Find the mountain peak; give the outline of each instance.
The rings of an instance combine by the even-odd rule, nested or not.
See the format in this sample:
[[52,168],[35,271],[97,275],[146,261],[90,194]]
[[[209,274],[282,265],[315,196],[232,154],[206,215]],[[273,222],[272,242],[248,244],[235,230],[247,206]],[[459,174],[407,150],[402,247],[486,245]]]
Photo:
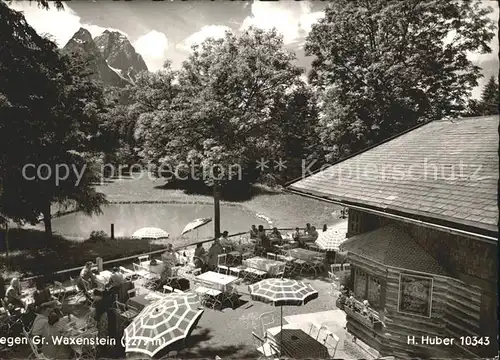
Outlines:
[[62,50],[66,52],[83,54],[89,61],[89,65],[91,68],[93,73],[92,78],[102,81],[106,85],[122,87],[127,86],[130,82],[123,77],[108,65],[100,50],[94,41],[89,31],[84,28],[80,28],[72,37]]
[[134,81],[138,72],[148,70],[146,65],[141,55],[137,53],[127,37],[120,32],[117,31],[105,30],[101,35],[94,38],[94,42],[109,66],[114,70],[120,73],[125,78],[129,80]]
[[73,35],[72,39],[77,39],[81,40],[85,42],[89,42],[92,41],[92,36],[90,32],[86,29],[82,27],[80,27],[78,31]]

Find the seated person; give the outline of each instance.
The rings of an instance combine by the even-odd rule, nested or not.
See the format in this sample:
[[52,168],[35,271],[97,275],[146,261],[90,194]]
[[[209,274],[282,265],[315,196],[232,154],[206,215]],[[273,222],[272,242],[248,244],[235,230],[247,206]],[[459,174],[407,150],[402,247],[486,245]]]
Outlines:
[[255,225],[252,225],[249,233],[250,235],[250,239],[257,239],[258,235],[258,230]]
[[18,308],[25,309],[26,305],[22,299],[21,288],[20,282],[18,278],[13,278],[11,281],[10,285],[7,289],[5,299],[6,297],[6,302],[8,306],[12,306],[14,308]]
[[295,231],[292,235],[292,239],[295,241],[299,241],[300,237],[301,237],[301,233],[299,227],[296,227]]
[[219,241],[220,241],[221,246],[223,247],[226,252],[229,252],[233,250],[233,243],[228,238],[228,231],[224,231]]
[[42,336],[43,332],[44,329],[48,322],[48,318],[50,313],[52,313],[52,309],[48,307],[44,307],[39,310],[39,312],[35,318],[31,328],[30,335],[35,336]]
[[42,346],[42,351],[43,355],[49,359],[69,359],[73,357],[73,351],[69,345],[57,344],[54,340],[58,337],[64,336],[68,329],[63,329],[58,323],[60,319],[59,315],[55,312],[51,312],[48,317],[48,322],[44,327],[42,333],[42,337],[44,338],[44,342]]
[[207,255],[202,243],[199,244],[198,243],[194,253],[193,262],[195,266],[195,268],[200,268],[203,272],[206,267],[207,259]]
[[271,234],[268,236],[274,241],[280,241],[280,243],[283,239],[281,234],[275,226],[272,230]]
[[81,271],[78,278],[77,283],[78,288],[81,290],[88,301],[92,301],[92,299],[88,292],[93,284],[94,284],[96,279],[94,274],[92,271],[92,262],[87,262],[84,267]]
[[58,300],[53,297],[50,292],[50,289],[46,286],[45,279],[41,278],[37,278],[36,283],[36,289],[33,295],[35,311],[37,311],[43,307],[48,307],[53,308],[59,305]]
[[125,282],[123,275],[118,267],[113,267],[112,271],[112,275],[111,275],[109,280],[105,287],[105,288],[110,290],[113,294],[118,295],[122,286]]
[[162,261],[164,262],[165,266],[168,266],[173,267],[179,264],[179,256],[173,249],[173,244],[169,243],[166,250],[161,256]]
[[261,225],[259,225],[258,244],[261,248],[261,250],[265,253],[269,252],[272,250],[271,243],[268,236],[266,234],[263,226]]
[[209,269],[214,269],[217,267],[218,261],[218,255],[222,254],[224,252],[223,249],[222,245],[220,243],[219,239],[215,239],[213,243],[208,252],[207,259],[207,264]]
[[311,224],[309,223],[306,224],[305,234],[308,235],[310,233],[311,229]]
[[312,226],[308,234],[310,239],[312,239],[309,241],[313,241],[317,240],[317,239],[319,235],[315,227],[313,226]]

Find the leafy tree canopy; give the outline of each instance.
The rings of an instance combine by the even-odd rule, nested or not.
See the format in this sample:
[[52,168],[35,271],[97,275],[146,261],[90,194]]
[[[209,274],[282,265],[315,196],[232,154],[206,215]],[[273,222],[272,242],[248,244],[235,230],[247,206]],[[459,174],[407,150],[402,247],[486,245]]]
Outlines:
[[281,132],[284,128],[280,124],[282,116],[284,99],[292,97],[287,94],[303,87],[300,77],[302,70],[292,64],[296,56],[284,49],[282,38],[274,31],[251,29],[240,36],[227,33],[224,39],[209,39],[199,46],[194,46],[191,54],[178,73],[172,71],[168,63],[163,70],[155,74],[150,74],[139,80],[138,85],[146,85],[138,93],[137,103],[146,111],[140,117],[136,133],[144,147],[143,156],[149,161],[159,164],[169,164],[181,170],[181,174],[202,178],[210,185],[215,180],[223,183],[237,178],[241,168],[241,175],[251,182],[255,175],[255,160],[261,157],[271,157],[280,146]]
[[[4,47],[0,57],[0,131],[0,176],[3,186],[3,192],[0,200],[1,212],[18,221],[36,222],[39,215],[43,213],[47,234],[51,233],[50,210],[52,203],[71,204],[88,213],[98,212],[105,201],[104,195],[96,192],[92,184],[98,178],[90,169],[90,156],[101,149],[103,132],[101,126],[104,105],[102,87],[89,79],[85,62],[78,58],[61,54],[54,43],[38,35],[26,22],[23,15],[8,8],[5,3],[0,3],[0,41]],[[55,180],[56,166],[67,165],[70,170],[65,179]],[[34,166],[29,168],[30,172],[23,172],[30,163]],[[35,173],[41,164],[40,173]],[[73,169],[81,173],[81,178]]]
[[323,90],[323,116],[320,122],[322,139],[329,159],[336,159],[364,148],[426,121],[455,115],[464,109],[464,102],[480,75],[480,68],[469,61],[466,54],[471,51],[490,52],[488,44],[493,37],[494,24],[488,19],[488,10],[475,1],[394,0],[354,1],[341,0],[330,3],[326,8],[325,17],[315,24],[307,38],[306,53],[315,57],[310,75],[311,84]]

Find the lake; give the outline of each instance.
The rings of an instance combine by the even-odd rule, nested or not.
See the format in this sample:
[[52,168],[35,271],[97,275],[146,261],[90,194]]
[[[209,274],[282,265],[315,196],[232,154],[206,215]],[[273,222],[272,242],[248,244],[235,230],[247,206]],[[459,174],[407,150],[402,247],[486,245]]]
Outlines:
[[[91,217],[81,213],[75,213],[66,215],[53,219],[53,231],[71,239],[80,240],[88,238],[91,232],[101,230],[110,235],[110,225],[115,223],[115,237],[129,237],[137,230],[143,227],[157,227],[169,232],[171,239],[179,236],[185,225],[196,218],[213,217],[213,206],[209,205],[183,204],[113,204],[103,207],[103,214]],[[238,206],[225,206],[221,205],[221,232],[226,230],[231,234],[249,230],[252,224],[268,227],[267,223],[250,212]],[[204,226],[185,235],[185,237],[195,240],[213,237],[213,222]]]

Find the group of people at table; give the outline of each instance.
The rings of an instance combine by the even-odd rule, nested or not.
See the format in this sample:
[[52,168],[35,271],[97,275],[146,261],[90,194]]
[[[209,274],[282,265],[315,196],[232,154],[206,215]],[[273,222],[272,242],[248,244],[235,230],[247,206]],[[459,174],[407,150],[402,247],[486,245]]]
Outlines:
[[[269,252],[273,252],[273,245],[283,245],[291,240],[296,243],[298,247],[305,248],[308,243],[312,243],[318,238],[319,234],[315,227],[308,223],[304,231],[297,227],[289,239],[284,238],[275,226],[270,233],[266,233],[266,229],[261,225],[257,227],[253,224],[249,232],[251,241],[255,244],[255,253],[263,255]],[[204,249],[202,244],[197,245],[194,255],[194,263],[196,267],[203,270],[207,269],[211,270],[217,268],[218,255],[233,251],[241,244],[237,244],[228,238],[228,232],[224,231],[219,239],[215,239],[208,251]]]
[[[52,294],[46,278],[42,277],[36,279],[36,289],[32,294],[31,299],[23,296],[19,278],[13,278],[5,291],[5,284],[0,284],[2,306],[9,315],[21,318],[23,325],[32,339],[39,337],[45,340],[35,344],[46,358],[51,359],[71,358],[76,350],[68,345],[52,341],[58,336],[65,336],[69,337],[84,336],[85,329],[94,329],[98,338],[115,335],[110,333],[109,329],[114,327],[108,321],[108,310],[112,309],[121,285],[126,281],[118,268],[114,268],[107,284],[101,289],[94,288],[97,280],[92,268],[92,262],[87,262],[81,271],[76,282],[78,288],[92,306],[92,310],[88,319],[92,324],[85,324],[80,321],[68,311],[63,311],[62,305],[58,298]],[[91,289],[95,290],[89,294]],[[76,328],[80,324],[80,329]]]

